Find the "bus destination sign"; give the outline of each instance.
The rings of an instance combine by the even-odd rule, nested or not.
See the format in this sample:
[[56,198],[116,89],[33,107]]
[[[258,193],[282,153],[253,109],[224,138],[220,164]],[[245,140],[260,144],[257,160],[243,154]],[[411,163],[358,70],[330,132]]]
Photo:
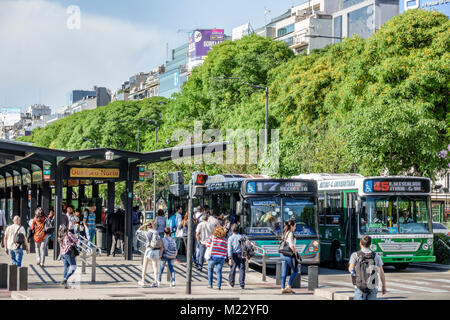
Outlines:
[[424,193],[430,193],[430,183],[428,180],[416,179],[369,179],[364,181],[364,193],[373,193],[396,192]]
[[267,180],[269,181],[247,181],[245,189],[246,193],[251,194],[255,194],[264,193],[262,194],[273,193],[277,194],[280,193],[305,192],[312,191],[307,182],[303,181],[273,181]]

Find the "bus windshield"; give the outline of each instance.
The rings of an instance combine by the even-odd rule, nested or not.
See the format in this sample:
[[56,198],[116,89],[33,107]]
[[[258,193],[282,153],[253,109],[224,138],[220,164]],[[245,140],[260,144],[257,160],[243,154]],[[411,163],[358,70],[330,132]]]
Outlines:
[[296,222],[295,236],[305,236],[316,235],[316,226],[314,211],[314,203],[308,200],[304,199],[284,199],[283,205],[284,217],[283,216],[284,221],[293,220]]
[[256,234],[267,235],[280,235],[282,230],[281,229],[282,222],[281,221],[280,199],[268,198],[267,199],[261,198],[251,200],[251,206],[250,233]]
[[429,233],[428,221],[429,215],[426,197],[389,196],[387,197],[367,197],[362,199],[362,209],[360,217],[360,232],[363,234],[374,234],[387,233],[394,234]]

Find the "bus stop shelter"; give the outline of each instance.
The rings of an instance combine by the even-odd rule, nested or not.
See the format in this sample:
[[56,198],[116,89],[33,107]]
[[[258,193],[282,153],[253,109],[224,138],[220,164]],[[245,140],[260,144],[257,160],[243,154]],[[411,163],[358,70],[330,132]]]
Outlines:
[[[114,212],[115,192],[115,182],[124,181],[126,186],[125,215],[124,255],[126,260],[132,260],[132,211],[134,194],[133,190],[134,184],[139,178],[138,166],[145,164],[173,160],[174,158],[191,157],[197,155],[224,151],[228,142],[220,142],[196,145],[190,145],[159,150],[147,153],[142,153],[106,148],[102,148],[73,151],[60,150],[37,147],[31,144],[6,140],[0,140],[0,208],[4,210],[10,221],[16,215],[20,216],[22,225],[27,229],[27,217],[33,217],[35,209],[40,206],[47,215],[53,200],[55,215],[55,226],[59,226],[61,223],[63,195],[63,188],[66,187],[66,201],[72,199],[72,188],[77,185],[79,201],[84,198],[84,190],[86,182],[92,185],[92,198],[98,197],[98,181],[107,184],[107,197],[106,206],[108,213]],[[54,260],[59,256],[58,246],[54,247]],[[57,240],[58,227],[55,227],[54,237]],[[52,185],[55,189],[52,197]]]

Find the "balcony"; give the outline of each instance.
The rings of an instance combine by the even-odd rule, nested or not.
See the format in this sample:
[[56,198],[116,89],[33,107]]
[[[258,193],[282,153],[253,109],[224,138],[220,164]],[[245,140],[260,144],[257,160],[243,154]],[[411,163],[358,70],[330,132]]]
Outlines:
[[307,34],[303,32],[304,33],[299,33],[295,34],[293,40],[293,44],[289,47],[292,49],[299,49],[305,47],[307,47],[309,44],[309,37],[307,37]]

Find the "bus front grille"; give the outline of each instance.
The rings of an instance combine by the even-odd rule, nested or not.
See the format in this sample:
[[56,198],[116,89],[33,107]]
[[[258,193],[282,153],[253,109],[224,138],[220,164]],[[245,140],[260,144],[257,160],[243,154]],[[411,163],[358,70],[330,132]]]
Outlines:
[[[279,251],[279,245],[262,245],[261,247],[265,250],[267,255],[275,255],[273,254],[279,255],[278,249]],[[295,247],[298,253],[302,254],[306,247],[307,246],[303,244],[301,245],[296,245]]]
[[382,251],[387,252],[414,252],[418,250],[420,246],[420,243],[416,242],[396,242],[392,243],[379,243],[379,245]]

